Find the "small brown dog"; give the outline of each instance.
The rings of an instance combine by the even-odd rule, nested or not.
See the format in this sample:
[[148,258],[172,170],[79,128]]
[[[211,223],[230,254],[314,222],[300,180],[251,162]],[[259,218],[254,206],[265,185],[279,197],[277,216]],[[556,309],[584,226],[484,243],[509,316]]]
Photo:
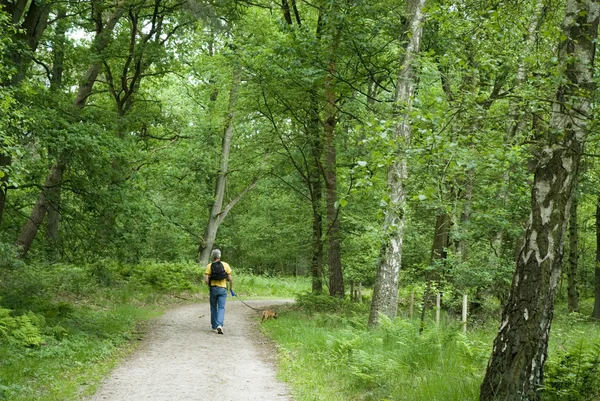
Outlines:
[[276,314],[278,313],[272,310],[268,309],[262,312],[262,318],[261,322],[262,324],[265,320],[272,319],[277,319],[278,315]]

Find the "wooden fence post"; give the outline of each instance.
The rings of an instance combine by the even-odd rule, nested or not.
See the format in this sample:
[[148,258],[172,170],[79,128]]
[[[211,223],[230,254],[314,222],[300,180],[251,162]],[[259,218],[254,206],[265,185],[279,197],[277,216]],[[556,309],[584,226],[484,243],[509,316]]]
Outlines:
[[440,326],[439,325],[440,323],[440,319],[441,301],[441,294],[438,292],[436,296],[436,325]]
[[467,329],[467,308],[468,304],[467,302],[468,298],[466,294],[464,294],[463,297],[462,313],[462,317],[463,333],[466,333]]

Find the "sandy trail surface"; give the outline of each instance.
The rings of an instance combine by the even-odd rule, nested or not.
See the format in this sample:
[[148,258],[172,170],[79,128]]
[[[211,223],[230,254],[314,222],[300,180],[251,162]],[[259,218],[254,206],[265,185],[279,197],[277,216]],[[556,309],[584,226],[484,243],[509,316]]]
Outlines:
[[[141,346],[119,366],[113,371],[90,401],[160,401],[185,401],[189,400],[206,401],[292,401],[288,387],[276,379],[275,352],[272,345],[260,332],[260,312],[251,309],[235,298],[227,297],[224,334],[220,335],[211,331],[209,304],[205,303],[182,306],[169,311],[150,326]],[[264,309],[286,301],[244,301],[255,309]]]

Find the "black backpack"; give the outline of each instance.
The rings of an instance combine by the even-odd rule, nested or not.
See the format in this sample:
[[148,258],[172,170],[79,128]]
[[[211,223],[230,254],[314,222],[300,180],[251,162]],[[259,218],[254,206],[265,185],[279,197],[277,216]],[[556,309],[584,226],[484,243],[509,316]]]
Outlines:
[[211,264],[211,271],[210,280],[212,281],[216,281],[226,279],[228,275],[224,268],[224,267],[223,263],[219,261],[216,261]]

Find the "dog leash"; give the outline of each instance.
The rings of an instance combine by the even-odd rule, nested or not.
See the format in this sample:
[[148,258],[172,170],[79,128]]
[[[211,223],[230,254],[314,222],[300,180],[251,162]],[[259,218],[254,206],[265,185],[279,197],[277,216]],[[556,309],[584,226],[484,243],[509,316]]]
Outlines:
[[253,307],[249,305],[241,299],[239,299],[239,296],[234,293],[232,289],[231,292],[232,297],[234,297],[238,298],[239,301],[249,308],[254,310],[257,311],[261,312],[263,311],[262,309],[258,309]]

